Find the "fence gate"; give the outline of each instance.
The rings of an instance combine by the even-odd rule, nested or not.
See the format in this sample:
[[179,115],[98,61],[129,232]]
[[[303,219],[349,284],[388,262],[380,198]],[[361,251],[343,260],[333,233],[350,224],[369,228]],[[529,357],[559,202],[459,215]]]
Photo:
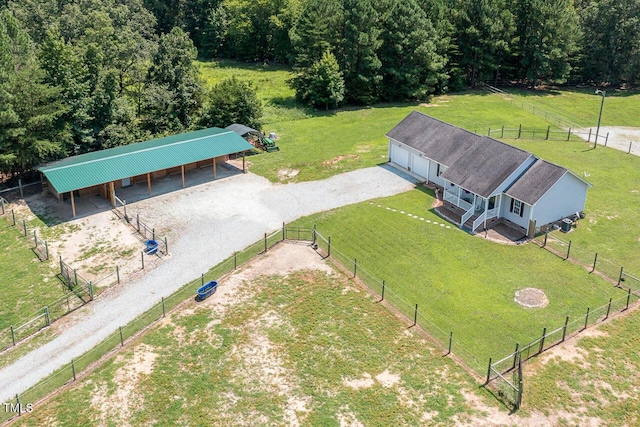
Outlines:
[[523,388],[522,369],[522,359],[520,351],[517,351],[512,354],[494,363],[490,362],[485,386],[490,387],[494,390],[499,398],[504,400],[507,404],[511,405],[516,409],[520,408],[522,401]]

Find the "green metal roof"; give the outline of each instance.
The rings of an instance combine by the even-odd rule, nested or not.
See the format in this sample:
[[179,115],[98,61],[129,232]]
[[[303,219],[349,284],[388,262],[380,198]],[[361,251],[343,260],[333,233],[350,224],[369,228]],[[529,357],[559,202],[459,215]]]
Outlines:
[[252,149],[252,145],[234,132],[218,128],[211,128],[107,149],[70,157],[38,167],[58,193],[63,193],[169,168]]

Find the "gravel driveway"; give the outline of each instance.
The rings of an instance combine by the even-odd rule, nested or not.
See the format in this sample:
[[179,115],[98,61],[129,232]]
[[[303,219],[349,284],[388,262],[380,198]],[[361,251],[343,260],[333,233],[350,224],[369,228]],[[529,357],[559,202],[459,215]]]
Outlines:
[[124,283],[66,318],[69,326],[54,340],[29,353],[0,371],[0,401],[4,402],[27,389],[57,369],[91,349],[121,326],[125,325],[191,280],[231,255],[260,239],[264,234],[280,228],[283,222],[290,222],[300,217],[373,198],[389,196],[410,190],[414,187],[415,180],[388,166],[363,169],[338,175],[325,180],[284,185],[271,183],[267,180],[254,174],[238,175],[130,204],[129,207],[157,229],[171,230],[170,251],[172,256],[135,282]]

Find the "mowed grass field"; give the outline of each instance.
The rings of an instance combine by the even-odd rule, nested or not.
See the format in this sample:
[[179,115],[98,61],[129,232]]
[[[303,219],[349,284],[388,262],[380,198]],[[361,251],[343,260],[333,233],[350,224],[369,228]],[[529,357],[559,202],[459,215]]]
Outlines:
[[[580,267],[564,261],[533,244],[515,246],[503,245],[470,235],[438,217],[431,208],[433,197],[418,189],[396,196],[353,205],[301,219],[293,225],[312,228],[314,224],[322,235],[331,238],[332,256],[339,256],[347,268],[351,268],[355,257],[361,275],[367,273],[385,281],[387,296],[412,320],[416,303],[426,321],[419,323],[446,346],[449,332],[453,332],[458,348],[457,354],[481,374],[486,368],[489,356],[496,360],[513,352],[516,343],[525,344],[537,338],[545,327],[552,330],[562,326],[567,315],[572,319],[584,316],[588,306],[592,309],[606,305],[610,299],[625,299],[626,293]],[[514,301],[515,291],[528,287],[543,289],[550,303],[544,308],[524,308]],[[377,283],[375,290],[381,294],[381,284]]]
[[[468,402],[470,395],[493,406],[487,394],[449,358],[443,357],[419,331],[410,329],[372,296],[341,274],[306,269],[283,276],[276,275],[248,278],[242,274],[273,264],[277,256],[270,253],[267,260],[221,282],[218,292],[203,303],[192,303],[168,317],[72,388],[64,391],[34,412],[19,419],[17,425],[195,425],[301,425],[310,426],[349,425],[384,426],[399,425],[458,425],[482,414]],[[298,244],[296,250],[306,251],[320,263],[320,256]]]

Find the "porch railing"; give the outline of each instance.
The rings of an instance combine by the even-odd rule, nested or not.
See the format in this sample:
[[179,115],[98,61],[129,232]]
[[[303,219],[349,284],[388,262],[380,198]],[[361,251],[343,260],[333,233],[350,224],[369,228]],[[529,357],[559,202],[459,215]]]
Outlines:
[[452,193],[446,190],[445,189],[444,196],[444,200],[449,202],[466,211],[469,211],[473,206],[472,204],[458,197],[457,193]]
[[461,217],[461,221],[460,225],[463,226],[466,222],[468,219],[472,217],[475,211],[474,207],[472,205],[471,208]]
[[473,230],[475,231],[484,221],[498,216],[498,210],[499,209],[495,208],[484,212],[473,222]]

